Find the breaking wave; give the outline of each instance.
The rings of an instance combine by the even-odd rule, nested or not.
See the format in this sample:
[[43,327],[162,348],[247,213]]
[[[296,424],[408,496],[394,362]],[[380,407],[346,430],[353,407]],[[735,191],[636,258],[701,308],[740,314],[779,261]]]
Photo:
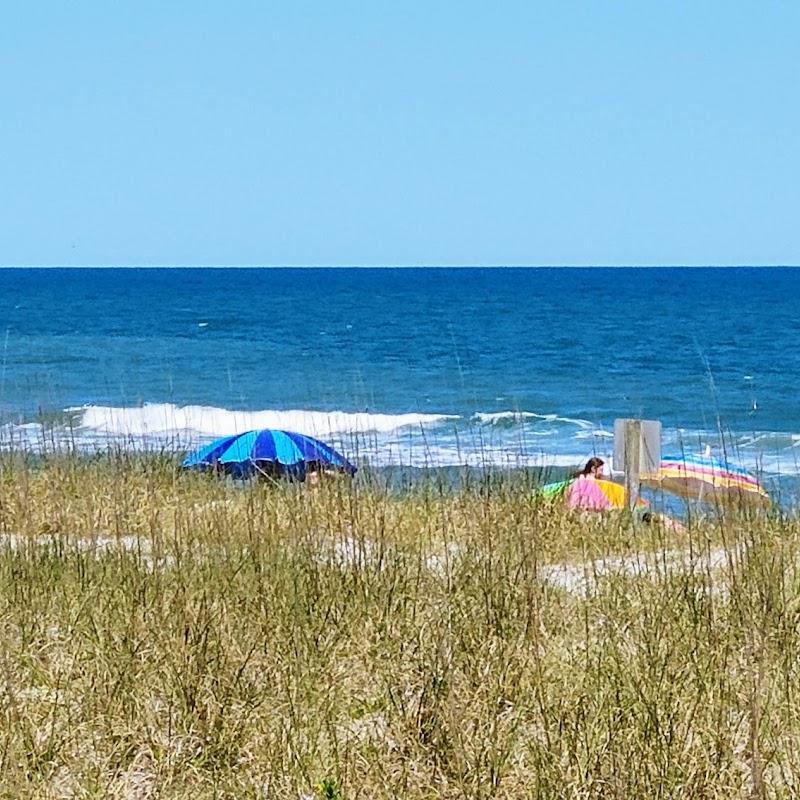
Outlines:
[[[208,406],[147,403],[136,407],[89,405],[69,408],[34,420],[21,420],[0,425],[0,448],[39,451],[61,447],[86,453],[111,448],[180,453],[203,445],[216,438],[263,427],[290,430],[321,438],[362,464],[430,467],[462,465],[512,467],[536,466],[572,467],[595,455],[605,459],[613,471],[613,421],[594,422],[578,417],[528,411],[477,412],[470,415],[408,413],[386,414],[361,411],[277,410],[235,410]],[[800,474],[800,435],[764,433],[731,438],[724,446],[742,465],[762,473]],[[718,432],[663,430],[662,453],[701,452],[707,446],[720,447]]]

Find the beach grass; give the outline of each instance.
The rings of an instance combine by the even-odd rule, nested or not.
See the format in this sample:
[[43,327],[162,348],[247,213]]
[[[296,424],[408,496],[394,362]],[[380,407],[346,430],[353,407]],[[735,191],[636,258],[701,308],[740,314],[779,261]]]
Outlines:
[[795,797],[800,773],[800,528],[794,517],[731,514],[694,521],[684,533],[633,523],[622,515],[575,515],[537,499],[525,481],[488,474],[455,491],[434,476],[396,493],[374,482],[329,480],[312,492],[300,484],[244,484],[178,470],[170,458],[115,455],[83,460],[56,454],[33,463],[9,454],[0,463],[0,796],[56,798],[542,798]]

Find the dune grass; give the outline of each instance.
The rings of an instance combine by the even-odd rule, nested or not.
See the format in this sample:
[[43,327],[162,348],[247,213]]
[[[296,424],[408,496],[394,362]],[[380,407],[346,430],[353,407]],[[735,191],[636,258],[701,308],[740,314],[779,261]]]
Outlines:
[[[538,502],[523,483],[492,476],[454,493],[433,479],[397,495],[367,484],[330,482],[311,492],[301,486],[241,485],[177,471],[168,459],[120,457],[91,460],[53,457],[34,467],[10,456],[0,465],[0,793],[6,797],[233,798],[511,798],[794,797],[800,771],[800,527],[795,519],[734,517],[695,523],[678,539],[657,526],[634,527],[621,516],[573,516]],[[582,581],[561,580],[567,569]]]

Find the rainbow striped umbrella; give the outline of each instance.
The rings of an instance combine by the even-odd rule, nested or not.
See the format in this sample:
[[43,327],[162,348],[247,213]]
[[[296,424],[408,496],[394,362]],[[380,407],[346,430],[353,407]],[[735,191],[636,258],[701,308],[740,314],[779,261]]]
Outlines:
[[688,455],[666,456],[661,459],[659,472],[654,475],[641,476],[642,483],[650,488],[663,490],[684,498],[732,505],[736,504],[770,506],[769,496],[753,475],[743,468],[712,456],[706,455]]
[[[625,490],[623,486],[611,481],[600,479],[579,479],[566,480],[547,484],[539,489],[539,494],[545,498],[563,498],[569,508],[580,508],[592,510],[621,509],[625,507]],[[647,506],[647,502],[639,497],[638,506]]]

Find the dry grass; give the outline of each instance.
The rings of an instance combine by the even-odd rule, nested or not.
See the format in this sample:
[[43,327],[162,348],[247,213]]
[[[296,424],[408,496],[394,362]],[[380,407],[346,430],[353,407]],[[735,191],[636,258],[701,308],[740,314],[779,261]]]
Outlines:
[[[632,528],[622,518],[574,517],[537,503],[522,487],[492,480],[451,495],[433,481],[401,495],[337,482],[310,493],[299,487],[239,486],[175,471],[168,462],[120,458],[93,462],[54,459],[34,469],[13,458],[2,464],[0,504],[0,772],[4,797],[239,798],[796,797],[800,762],[800,590],[800,529],[794,520],[738,519],[694,525],[679,542],[658,528]],[[565,568],[584,576],[578,590],[558,578]]]

